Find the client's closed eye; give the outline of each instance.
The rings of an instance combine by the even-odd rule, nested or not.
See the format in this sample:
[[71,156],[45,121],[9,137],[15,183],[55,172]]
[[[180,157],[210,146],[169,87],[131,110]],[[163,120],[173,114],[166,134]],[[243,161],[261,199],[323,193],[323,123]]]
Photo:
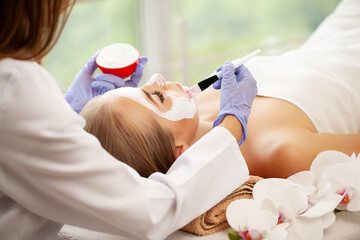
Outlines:
[[159,91],[155,91],[151,93],[153,94],[151,95],[157,95],[159,98],[162,104],[163,102],[164,104],[164,98],[163,94]]

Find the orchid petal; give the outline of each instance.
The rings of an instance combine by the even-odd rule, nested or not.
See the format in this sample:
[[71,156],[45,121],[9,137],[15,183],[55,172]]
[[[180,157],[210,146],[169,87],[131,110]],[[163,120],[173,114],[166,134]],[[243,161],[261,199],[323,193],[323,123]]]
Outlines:
[[321,217],[322,216],[327,214],[335,209],[338,203],[337,201],[321,201],[317,203],[312,207],[305,212],[306,213],[301,214],[302,217],[313,218]]
[[316,188],[315,186],[305,186],[307,187],[302,187],[304,188],[303,190],[309,197],[315,194],[317,189]]
[[287,238],[286,239],[292,240],[296,239],[297,240],[321,240],[323,237],[323,233],[322,222],[320,218],[298,218],[289,225]]
[[316,194],[315,194],[317,198],[320,198],[325,196],[330,193],[332,193],[335,191],[332,188],[332,187],[331,183],[327,182],[328,181],[323,181],[322,177],[320,181],[319,179],[319,182],[317,186],[317,190]]
[[314,173],[316,177],[319,177],[325,169],[332,165],[340,163],[351,162],[349,156],[344,153],[336,151],[330,150],[328,151],[324,151],[319,153],[315,159],[314,159],[310,168],[310,171]]
[[360,196],[359,191],[355,191],[354,194],[353,198],[350,201],[347,205],[347,208],[345,208],[349,211],[360,211]]
[[287,190],[285,195],[283,196],[283,200],[282,204],[278,207],[278,210],[282,212],[287,218],[291,219],[295,217],[297,215],[303,212],[307,209],[308,203],[308,199],[307,194],[301,189],[297,188],[293,188]]
[[312,186],[315,178],[314,172],[313,174],[311,171],[301,171],[287,178],[289,180],[290,180],[295,183],[299,184],[303,186]]
[[332,193],[334,194],[329,194],[325,197],[319,201],[315,203],[312,207],[305,212],[306,213],[301,214],[302,217],[315,218],[320,217],[328,213],[333,211],[337,206],[341,200],[342,198],[342,196],[338,194]]
[[252,199],[242,199],[231,202],[227,208],[226,213],[227,220],[230,226],[234,229],[238,231],[240,230],[243,231],[247,230],[246,227],[248,222],[248,218],[252,213],[254,210],[259,208],[259,204],[255,201]]
[[337,164],[332,166],[328,168],[323,172],[322,179],[323,180],[332,184],[332,187],[335,191],[340,188],[347,188],[351,186],[357,186],[360,182],[360,164],[350,163],[343,163],[341,164]]
[[276,203],[282,201],[282,197],[286,191],[287,190],[301,185],[298,185],[290,181],[291,180],[276,178],[270,178],[268,179],[263,179],[256,183],[253,189],[253,198],[259,201],[261,201],[267,198],[271,199],[274,203]]
[[323,229],[325,229],[329,227],[335,222],[336,218],[335,214],[333,213],[335,212],[331,212],[322,216],[321,217],[322,222],[323,226],[322,224]]
[[350,157],[352,161],[356,163],[360,163],[360,152],[357,157],[355,153],[355,152],[350,156],[352,157]]
[[287,234],[286,228],[288,227],[288,223],[285,223],[277,225],[269,231],[264,239],[265,240],[282,240],[286,238]]
[[261,203],[261,209],[268,211],[278,216],[279,214],[277,209],[274,203],[269,199],[264,199]]
[[258,230],[261,234],[267,231],[277,225],[278,217],[278,216],[270,212],[263,210],[256,210],[258,211],[254,211],[250,216],[249,214],[248,222],[247,227],[248,225],[248,229],[254,229]]
[[347,205],[341,205],[339,204],[336,208],[337,210],[341,210],[342,211],[347,210]]

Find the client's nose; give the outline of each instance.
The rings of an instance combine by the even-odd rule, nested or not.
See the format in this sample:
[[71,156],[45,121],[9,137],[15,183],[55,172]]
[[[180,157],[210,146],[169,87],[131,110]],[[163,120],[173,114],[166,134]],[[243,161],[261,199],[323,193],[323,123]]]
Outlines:
[[183,93],[184,91],[185,93],[184,87],[183,89],[182,85],[177,82],[167,82],[167,87],[168,89]]
[[155,76],[157,79],[157,81],[161,82],[160,87],[166,90],[168,89],[168,82],[165,81],[164,77],[160,74],[155,74]]
[[145,86],[149,86],[155,84],[156,84],[161,88],[167,89],[167,85],[166,82],[164,78],[161,74],[153,74],[150,78],[150,79],[145,85]]

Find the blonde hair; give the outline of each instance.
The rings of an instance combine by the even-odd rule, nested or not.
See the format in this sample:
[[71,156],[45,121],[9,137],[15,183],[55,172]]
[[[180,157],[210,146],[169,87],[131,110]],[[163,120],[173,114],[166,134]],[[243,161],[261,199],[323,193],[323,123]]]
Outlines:
[[5,0],[0,2],[0,59],[8,57],[24,60],[34,60],[41,62],[42,58],[51,50],[57,41],[68,17],[75,1],[71,0]]
[[100,98],[94,98],[84,107],[80,114],[85,118],[86,122],[85,130],[98,138],[104,149],[116,158],[134,168],[141,176],[146,177],[155,172],[159,172],[166,173],[175,160],[174,147],[174,138],[171,131],[162,127],[155,118],[145,119],[141,119],[128,112],[125,108],[116,111],[106,102],[100,100]]

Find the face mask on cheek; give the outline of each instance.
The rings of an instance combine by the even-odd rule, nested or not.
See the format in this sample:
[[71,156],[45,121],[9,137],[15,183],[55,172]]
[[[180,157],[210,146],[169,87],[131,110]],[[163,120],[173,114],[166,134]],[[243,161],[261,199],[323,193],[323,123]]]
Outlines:
[[152,111],[159,116],[172,121],[179,121],[183,119],[193,119],[197,111],[197,107],[196,102],[194,97],[190,100],[185,96],[177,96],[171,91],[167,91],[167,95],[172,99],[172,106],[170,110],[166,112],[160,112],[155,106],[148,102],[140,89],[138,88],[124,87],[126,88],[120,88],[109,91],[103,95],[114,94],[128,98],[139,103],[140,104],[146,107]]

